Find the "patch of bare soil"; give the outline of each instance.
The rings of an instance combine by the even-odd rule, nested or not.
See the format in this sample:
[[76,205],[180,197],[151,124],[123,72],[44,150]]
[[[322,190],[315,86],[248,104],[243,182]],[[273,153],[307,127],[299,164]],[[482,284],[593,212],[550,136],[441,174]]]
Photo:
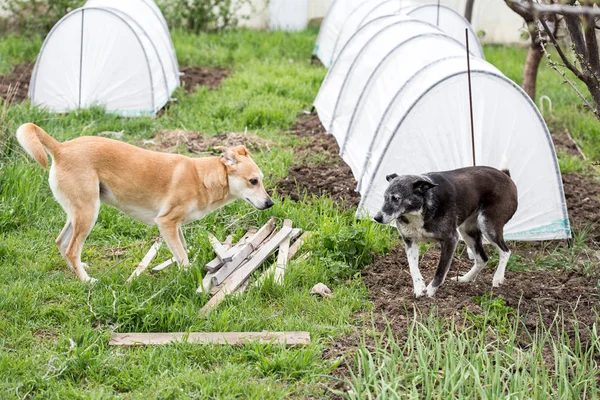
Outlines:
[[555,130],[552,134],[552,140],[557,151],[561,151],[571,156],[581,157],[581,152],[577,145],[572,138],[571,138],[566,130]]
[[223,79],[225,79],[231,72],[222,68],[212,68],[197,66],[189,66],[181,69],[181,71],[184,75],[180,78],[187,94],[193,92],[196,88],[196,86],[207,86],[212,90],[216,90],[220,85]]
[[249,151],[266,151],[270,150],[271,141],[253,135],[249,135],[242,133],[224,133],[211,136],[203,134],[199,132],[190,132],[179,130],[165,130],[159,132],[152,140],[144,142],[145,147],[166,152],[175,152],[178,148],[183,147],[189,152],[197,154],[205,154],[209,153],[217,146],[233,147],[239,145],[244,145]]
[[[485,268],[474,283],[460,283],[448,279],[437,292],[434,299],[418,299],[414,298],[412,282],[404,249],[400,244],[388,255],[379,257],[363,273],[363,280],[369,289],[372,300],[378,310],[382,311],[389,320],[393,320],[392,327],[399,332],[405,331],[407,322],[405,317],[413,315],[414,310],[423,315],[428,315],[432,307],[436,307],[441,318],[452,319],[468,310],[476,314],[482,314],[481,308],[472,301],[474,297],[481,296],[490,291],[495,295],[503,297],[506,305],[519,310],[520,315],[524,317],[527,329],[533,332],[541,319],[546,326],[550,326],[558,310],[563,311],[565,318],[571,318],[574,312],[580,325],[589,327],[596,322],[596,314],[600,309],[600,293],[596,287],[600,277],[600,272],[588,274],[574,270],[558,271],[506,272],[504,284],[499,288],[492,288],[491,281],[496,268]],[[439,250],[434,246],[422,256],[419,265],[426,282],[433,278],[439,257]],[[449,278],[466,273],[473,264],[466,256],[454,256]]]
[[[295,201],[299,201],[306,195],[322,196],[327,195],[344,207],[349,208],[357,206],[360,200],[360,194],[354,190],[357,184],[350,169],[339,155],[339,147],[334,137],[325,131],[316,114],[303,114],[298,117],[297,122],[289,133],[307,139],[305,143],[295,148],[297,163],[290,168],[289,174],[278,182],[277,187],[278,193],[288,197]],[[316,164],[304,162],[306,158],[316,154],[324,156],[325,160]]]
[[311,65],[313,65],[319,67],[324,67],[320,60],[315,56],[312,56],[311,61]]
[[600,243],[600,184],[591,178],[581,174],[572,173],[562,175],[567,206],[570,220],[573,226],[582,229],[587,229],[589,232],[589,241]]
[[27,98],[29,86],[34,65],[33,63],[25,63],[16,65],[11,73],[6,75],[0,75],[0,98],[4,99],[9,103],[15,102],[18,103],[23,101]]

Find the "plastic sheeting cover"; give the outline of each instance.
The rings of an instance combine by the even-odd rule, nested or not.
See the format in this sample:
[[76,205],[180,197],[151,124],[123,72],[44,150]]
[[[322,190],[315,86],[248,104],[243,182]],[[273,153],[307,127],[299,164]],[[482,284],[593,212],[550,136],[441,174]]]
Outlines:
[[316,98],[313,104],[319,113],[319,117],[325,128],[330,132],[335,110],[341,110],[337,103],[344,102],[344,96],[347,91],[351,92],[362,89],[371,72],[377,67],[385,56],[399,44],[412,37],[428,33],[441,33],[437,28],[421,21],[407,19],[403,19],[387,25],[385,20],[380,20],[384,26],[379,30],[368,29],[369,37],[357,33],[346,46],[327,74]]
[[[73,11],[61,19],[46,37],[33,73],[29,94],[33,105],[45,107],[55,112],[65,112],[75,109],[101,105],[106,111],[126,116],[153,115],[167,102],[172,92],[179,84],[178,67],[171,50],[172,45],[163,21],[146,0],[131,1],[126,4],[110,0],[91,0],[82,8]],[[123,9],[133,13],[137,18],[132,18]],[[96,7],[100,3],[113,6]],[[140,7],[129,7],[135,4]]]
[[[570,238],[570,230],[561,178],[553,145],[548,130],[536,107],[520,88],[484,61],[473,60],[472,71],[475,136],[475,149],[477,165],[499,167],[503,155],[508,158],[512,177],[519,191],[519,209],[505,228],[505,237],[509,240],[541,240]],[[453,169],[472,165],[467,78],[463,60],[454,57],[426,68],[422,78],[412,80],[409,88],[405,88],[394,104],[395,111],[388,114],[383,121],[385,132],[369,157],[370,164],[359,189],[362,197],[357,216],[373,215],[380,209],[387,184],[385,177],[389,173],[414,174]]]
[[356,31],[376,18],[388,15],[402,15],[434,24],[443,32],[453,37],[465,45],[465,27],[468,31],[470,46],[474,55],[480,58],[484,58],[484,53],[475,31],[464,17],[450,8],[433,4],[418,4],[405,0],[334,0],[329,9],[322,24],[313,53],[318,57],[324,66],[330,67],[341,51],[344,46]]
[[417,36],[396,49],[390,56],[377,67],[360,93],[358,98],[352,101],[353,107],[345,110],[343,118],[336,118],[333,124],[332,133],[338,128],[343,138],[340,145],[341,154],[347,162],[356,177],[360,176],[367,160],[368,149],[385,112],[400,88],[407,82],[433,61],[453,56],[461,56],[464,61],[465,48],[459,43],[448,36],[438,33]]
[[332,0],[326,15],[322,23],[313,52],[325,66],[330,66],[331,58],[336,39],[343,24],[350,13],[359,5],[367,0]]

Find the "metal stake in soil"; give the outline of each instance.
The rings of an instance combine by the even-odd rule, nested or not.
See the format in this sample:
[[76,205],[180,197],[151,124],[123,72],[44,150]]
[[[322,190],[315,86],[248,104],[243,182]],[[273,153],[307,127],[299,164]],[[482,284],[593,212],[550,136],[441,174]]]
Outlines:
[[468,30],[469,29],[465,28],[466,46],[466,51],[468,74],[469,101],[470,109],[471,138],[472,150],[472,156],[473,166],[476,166],[475,148],[474,139],[474,133],[473,110],[472,92],[471,83],[471,75],[470,64],[469,43]]

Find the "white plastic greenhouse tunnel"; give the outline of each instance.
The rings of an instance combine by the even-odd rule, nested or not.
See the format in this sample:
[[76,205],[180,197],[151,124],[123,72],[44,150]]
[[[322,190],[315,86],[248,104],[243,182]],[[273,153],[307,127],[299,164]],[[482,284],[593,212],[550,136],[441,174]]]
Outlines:
[[57,22],[44,41],[32,75],[29,92],[32,105],[42,107],[58,113],[94,106],[101,106],[108,112],[126,116],[155,115],[169,100],[172,93],[179,85],[179,69],[174,48],[165,19],[153,0],[89,0],[83,7],[72,11]]
[[[354,125],[356,113],[354,104],[369,97],[371,104],[387,104],[391,98],[382,97],[372,98],[365,95],[365,87],[369,93],[374,87],[387,86],[390,82],[399,81],[403,75],[414,73],[421,67],[431,61],[448,56],[465,54],[465,46],[442,32],[432,24],[399,16],[389,16],[377,19],[366,25],[357,32],[346,45],[328,72],[314,103],[324,127],[342,144],[349,127]],[[374,113],[367,113],[368,117],[378,119]]]
[[465,44],[465,28],[468,29],[469,40],[471,44],[472,52],[477,57],[484,58],[483,51],[476,34],[466,19],[451,8],[434,4],[416,4],[407,0],[333,0],[321,26],[313,54],[318,57],[322,64],[327,67],[331,66],[346,44],[360,28],[381,17],[399,15],[412,18],[432,24],[461,43]]
[[325,129],[335,137],[340,147],[340,155],[350,167],[357,181],[361,199],[357,212],[357,217],[371,217],[380,210],[388,183],[385,178],[388,174],[417,174],[454,169],[473,165],[473,152],[476,165],[499,167],[504,156],[508,159],[510,170],[519,192],[519,208],[505,228],[506,240],[546,240],[571,238],[571,232],[558,162],[550,134],[536,106],[522,89],[481,57],[480,46],[472,46],[469,38],[474,130],[473,140],[471,134],[467,50],[461,41],[429,22],[410,18],[400,14],[378,16],[359,27],[345,42],[333,62],[313,103]]

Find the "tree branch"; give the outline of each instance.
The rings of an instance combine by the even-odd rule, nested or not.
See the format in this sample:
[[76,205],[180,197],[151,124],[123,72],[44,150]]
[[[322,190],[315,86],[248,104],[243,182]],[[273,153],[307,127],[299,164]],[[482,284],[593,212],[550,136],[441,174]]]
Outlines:
[[561,75],[564,81],[571,86],[571,87],[581,99],[588,108],[593,114],[597,116],[597,111],[581,92],[579,90],[574,83],[569,80],[565,73],[558,68],[556,64],[551,58],[550,54],[546,51],[545,41],[541,37],[541,31],[538,32],[540,39],[540,43],[543,51],[546,56],[549,66]]
[[600,16],[600,9],[589,6],[572,7],[571,5],[562,5],[556,4],[548,5],[529,2],[525,2],[518,0],[504,0],[508,3],[511,3],[519,7],[524,8],[532,13],[537,17],[541,15],[550,14],[575,15],[579,15]]
[[577,78],[585,82],[586,78],[581,71],[578,70],[570,61],[563,51],[558,42],[552,31],[548,26],[544,19],[538,19],[553,44],[565,66],[572,72],[574,73]]

